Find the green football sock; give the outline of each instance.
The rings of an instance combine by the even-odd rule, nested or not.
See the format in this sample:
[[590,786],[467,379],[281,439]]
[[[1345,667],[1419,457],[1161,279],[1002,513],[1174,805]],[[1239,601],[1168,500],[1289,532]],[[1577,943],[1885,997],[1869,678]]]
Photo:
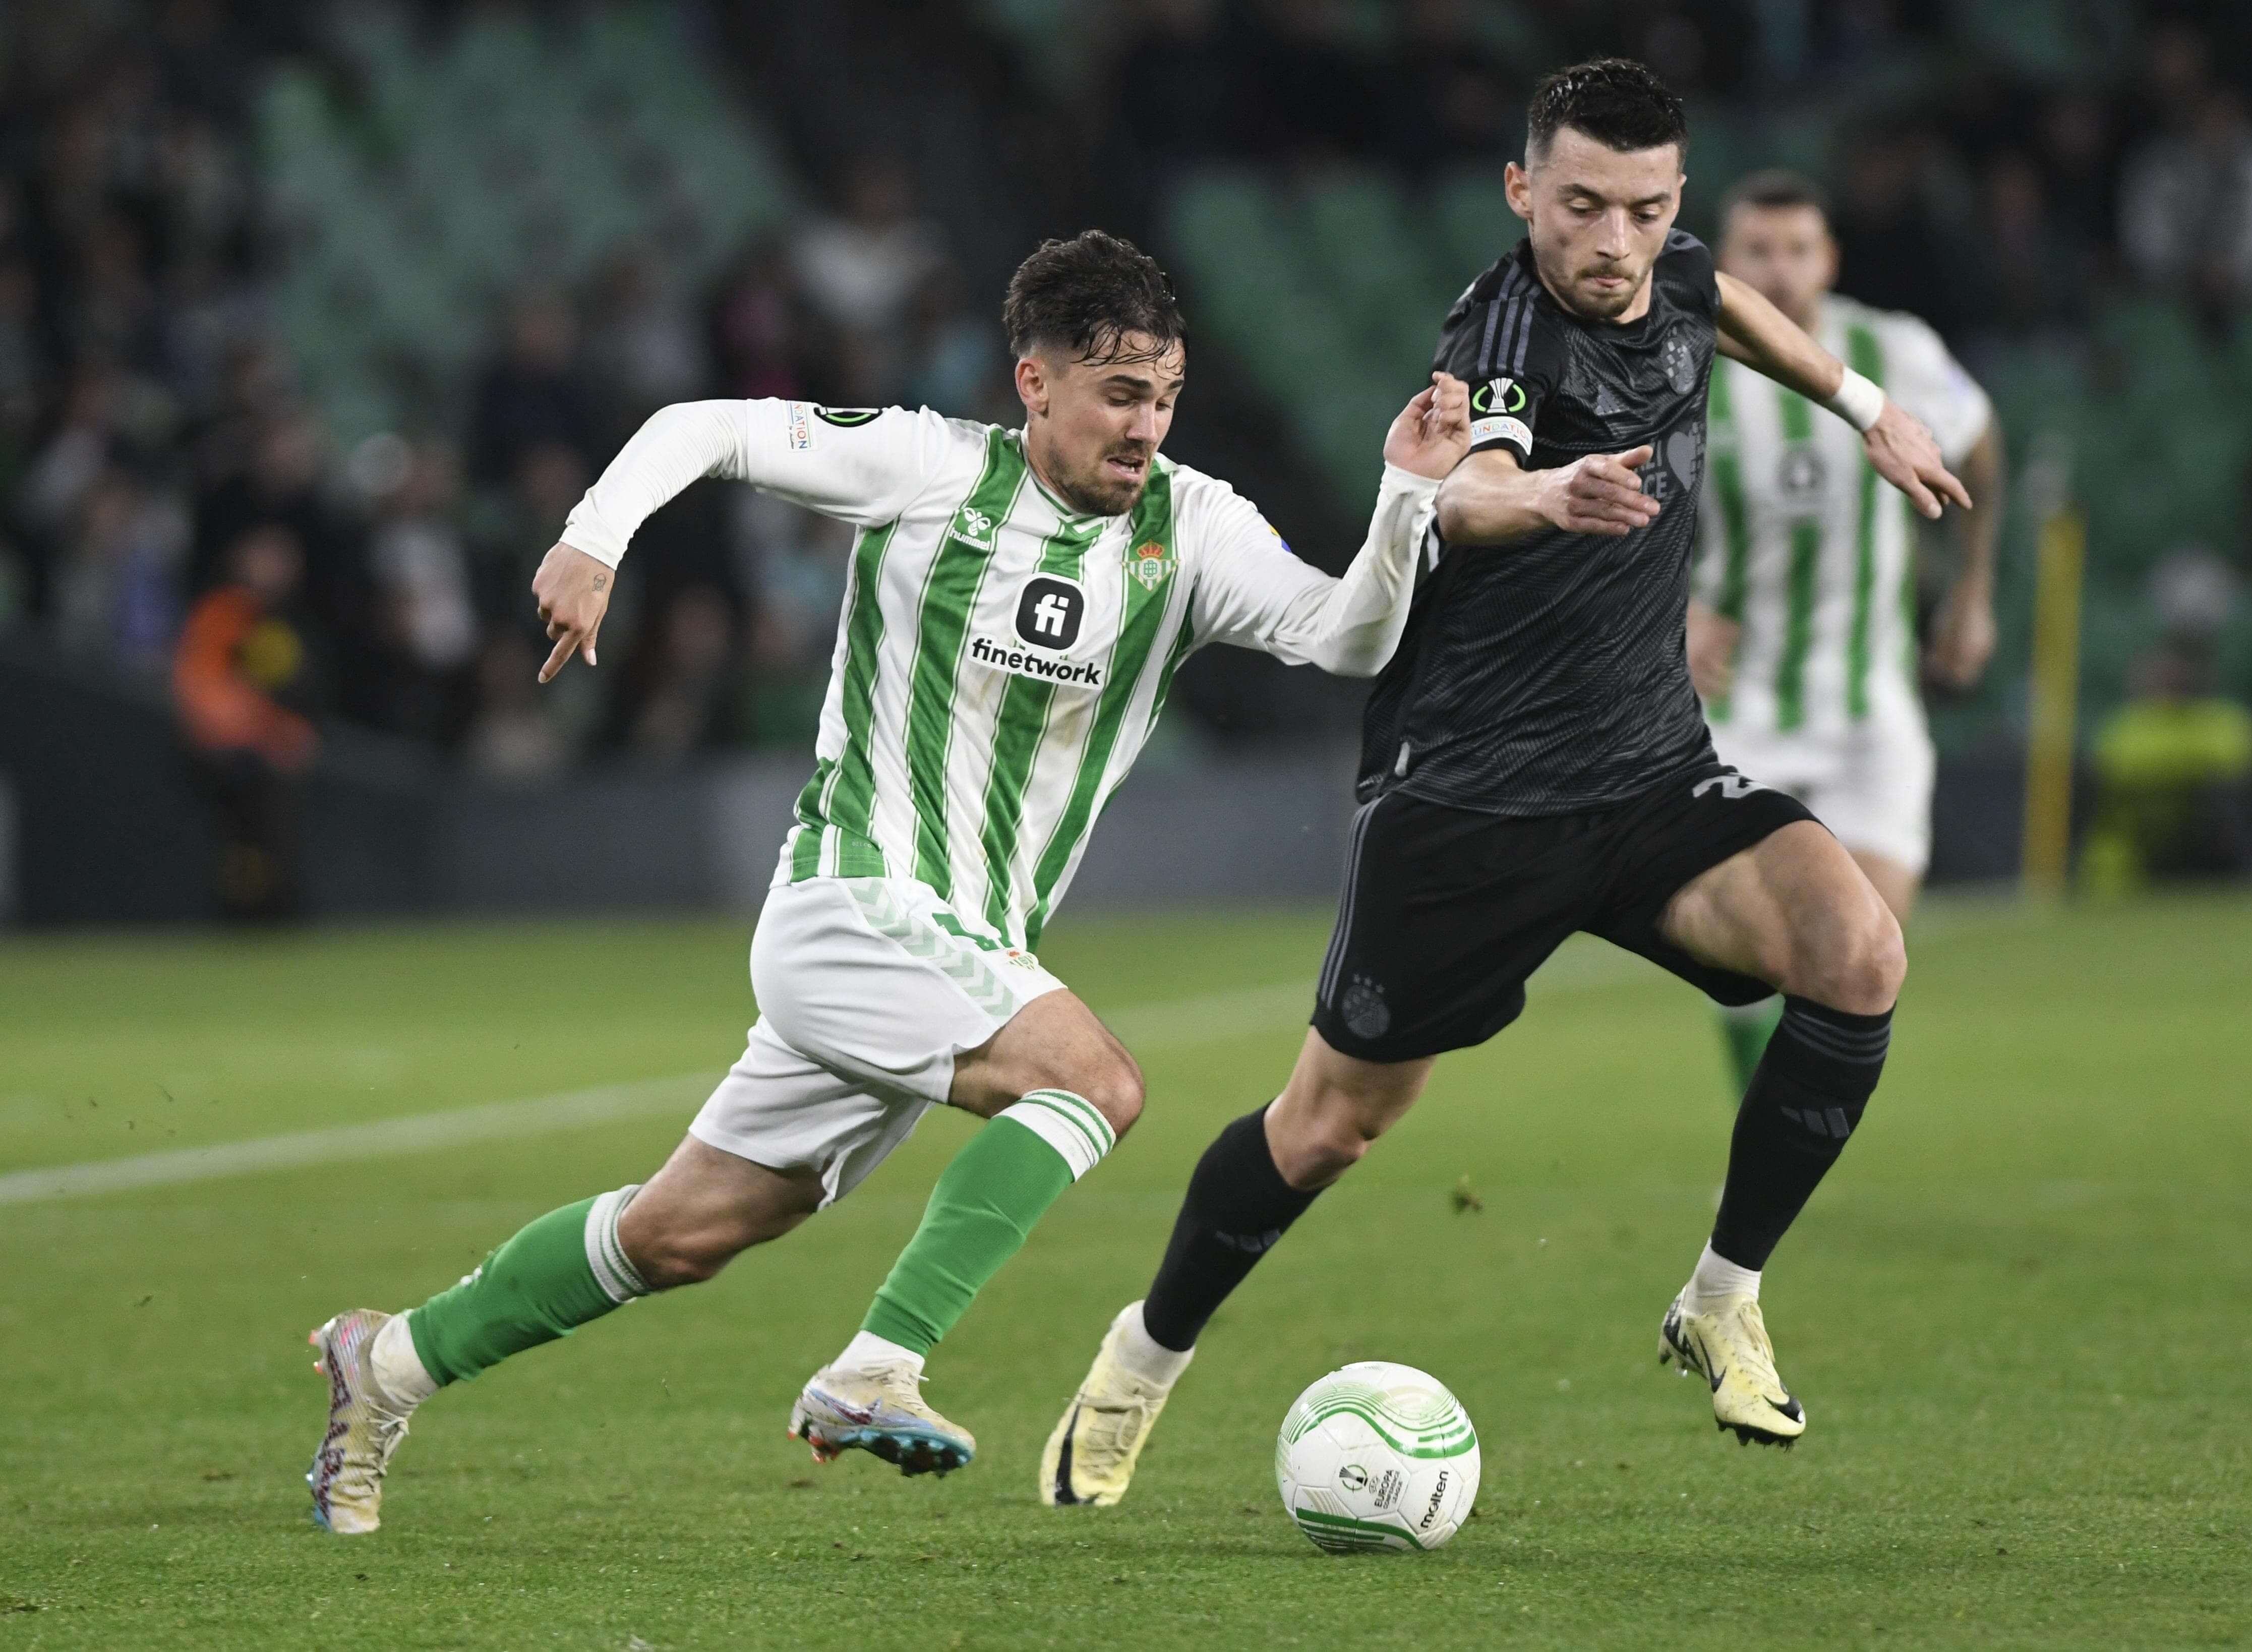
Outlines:
[[979,1290],[1020,1247],[1039,1218],[1063,1190],[1100,1161],[1116,1142],[1110,1128],[1095,1107],[1073,1093],[1050,1089],[1032,1092],[991,1120],[956,1154],[935,1186],[921,1225],[878,1293],[862,1326],[863,1330],[924,1355],[955,1326]]
[[1734,1073],[1734,1093],[1739,1098],[1747,1090],[1783,1012],[1782,997],[1778,994],[1748,1005],[1723,1007],[1719,1015]]
[[432,1378],[441,1385],[474,1376],[514,1354],[560,1337],[649,1291],[618,1243],[617,1218],[637,1190],[637,1183],[549,1212],[521,1229],[460,1283],[411,1311],[407,1325],[417,1356]]

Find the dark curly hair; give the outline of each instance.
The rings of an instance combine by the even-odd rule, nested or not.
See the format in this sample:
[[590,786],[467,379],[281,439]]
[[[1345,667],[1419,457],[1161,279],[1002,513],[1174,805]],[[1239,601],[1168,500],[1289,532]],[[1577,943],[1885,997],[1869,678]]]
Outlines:
[[1646,66],[1628,59],[1603,58],[1572,66],[1550,73],[1535,87],[1528,111],[1527,159],[1544,156],[1558,129],[1569,126],[1615,151],[1631,152],[1672,143],[1686,156],[1688,134],[1683,102]]
[[[1068,240],[1048,239],[1022,262],[1010,281],[1002,314],[1010,350],[1020,357],[1043,346],[1067,349],[1075,358],[1100,365],[1156,357],[1185,337],[1186,328],[1170,281],[1154,259],[1124,239],[1092,228]],[[1125,345],[1129,334],[1148,335],[1157,349],[1129,351]]]

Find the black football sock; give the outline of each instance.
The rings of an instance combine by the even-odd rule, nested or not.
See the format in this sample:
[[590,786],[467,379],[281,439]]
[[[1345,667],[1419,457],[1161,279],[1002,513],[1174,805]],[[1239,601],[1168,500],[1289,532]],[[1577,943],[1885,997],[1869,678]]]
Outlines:
[[1760,1270],[1844,1149],[1881,1075],[1889,1040],[1891,1011],[1875,1016],[1849,1014],[1796,996],[1787,996],[1781,1020],[1746,1091],[1734,1130],[1727,1179],[1710,1245],[1717,1254],[1742,1267]]
[[1301,1191],[1288,1185],[1274,1162],[1265,1136],[1263,1107],[1228,1124],[1206,1151],[1193,1173],[1168,1248],[1143,1308],[1144,1325],[1153,1341],[1176,1351],[1187,1352],[1218,1308],[1321,1191]]

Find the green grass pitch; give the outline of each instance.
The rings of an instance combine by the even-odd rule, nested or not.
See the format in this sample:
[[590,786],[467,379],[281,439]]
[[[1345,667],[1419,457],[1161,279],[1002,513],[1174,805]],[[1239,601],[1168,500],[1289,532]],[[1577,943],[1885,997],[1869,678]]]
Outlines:
[[[1326,915],[1066,920],[1045,956],[1143,1049],[1151,1105],[1118,1154],[1067,1197],[932,1362],[932,1398],[983,1442],[969,1471],[909,1482],[862,1456],[817,1469],[782,1432],[797,1385],[846,1338],[969,1121],[939,1114],[852,1199],[707,1286],[640,1304],[434,1401],[399,1458],[379,1536],[341,1541],[310,1526],[302,1475],[323,1416],[304,1332],[338,1308],[419,1301],[533,1214],[652,1170],[701,1097],[684,1079],[675,1107],[537,1135],[107,1194],[0,1201],[0,1649],[1250,1647],[2210,1647],[2252,1641],[2252,900],[2214,894],[2105,912],[1942,906],[1917,930],[1891,1066],[1860,1137],[1769,1270],[1769,1320],[1813,1426],[1795,1454],[1743,1449],[1714,1432],[1704,1395],[1655,1364],[1656,1325],[1708,1225],[1728,1123],[1713,1026],[1692,992],[1595,943],[1574,944],[1536,984],[1526,1019],[1484,1049],[1446,1059],[1419,1110],[1307,1218],[1216,1322],[1121,1509],[1048,1512],[1032,1496],[1039,1447],[1110,1314],[1143,1288],[1192,1163],[1217,1125],[1273,1093],[1289,1067]],[[17,939],[0,945],[0,1174],[342,1126],[725,1066],[749,1015],[739,924],[379,928],[268,938]],[[1428,1367],[1465,1400],[1484,1447],[1479,1516],[1437,1554],[1331,1558],[1311,1549],[1279,1511],[1269,1467],[1275,1427],[1299,1388],[1339,1362],[1375,1356]]]

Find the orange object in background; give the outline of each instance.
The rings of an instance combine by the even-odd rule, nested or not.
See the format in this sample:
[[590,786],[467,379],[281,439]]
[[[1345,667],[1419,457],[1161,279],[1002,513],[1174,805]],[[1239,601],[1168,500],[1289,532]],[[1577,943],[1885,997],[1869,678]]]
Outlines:
[[[317,752],[318,738],[311,722],[277,698],[302,675],[305,647],[295,627],[269,611],[263,570],[254,566],[262,552],[254,533],[235,549],[237,567],[251,577],[213,591],[199,600],[189,614],[175,652],[172,677],[174,697],[189,743],[201,753],[249,752],[285,773],[302,772]],[[288,575],[270,584],[294,584],[295,545],[273,547],[292,561]]]

